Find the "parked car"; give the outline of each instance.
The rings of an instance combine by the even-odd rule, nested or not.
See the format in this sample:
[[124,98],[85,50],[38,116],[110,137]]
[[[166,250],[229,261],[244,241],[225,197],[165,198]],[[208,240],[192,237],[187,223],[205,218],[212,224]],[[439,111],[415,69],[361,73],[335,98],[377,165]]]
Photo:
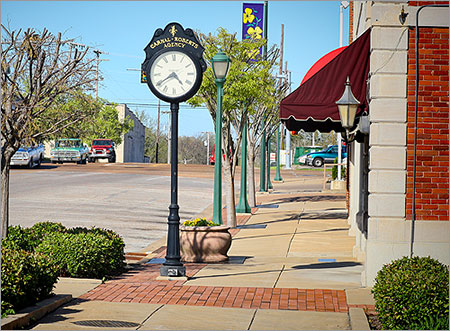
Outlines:
[[35,146],[24,146],[20,147],[12,157],[10,164],[12,166],[26,166],[29,168],[40,167],[42,161],[44,157],[44,147],[42,144]]
[[68,138],[63,139],[56,140],[55,147],[51,149],[51,163],[76,162],[79,164],[86,164],[89,156],[89,149],[87,145],[82,143],[81,139]]
[[[215,144],[213,144],[213,146],[209,161],[210,165],[214,165],[215,163]],[[231,156],[231,161],[230,159],[231,163],[233,159],[232,151],[230,149]],[[223,159],[225,159],[225,155],[223,153]]]
[[89,162],[94,162],[98,159],[108,159],[108,162],[114,163],[116,160],[115,146],[114,142],[110,139],[94,139],[92,142],[91,148],[89,152]]
[[[338,146],[336,145],[332,145],[322,150],[317,152],[313,152],[306,154],[306,164],[312,166],[317,167],[321,167],[325,163],[333,163],[334,161],[338,156]],[[341,153],[342,159],[343,159],[347,157],[346,149],[346,145],[342,145],[342,155]]]

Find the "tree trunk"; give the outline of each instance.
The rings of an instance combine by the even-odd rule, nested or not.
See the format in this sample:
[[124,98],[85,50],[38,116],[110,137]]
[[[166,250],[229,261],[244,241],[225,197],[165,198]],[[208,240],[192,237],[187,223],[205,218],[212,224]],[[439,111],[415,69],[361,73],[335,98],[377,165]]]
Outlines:
[[255,168],[254,170],[255,164],[255,158],[254,147],[255,146],[250,143],[249,142],[248,149],[248,172],[247,176],[248,180],[248,198],[249,206],[252,208],[256,207],[256,198],[255,177]]
[[2,166],[1,187],[1,239],[6,238],[8,232],[9,220],[9,185],[10,165],[10,161],[11,157],[5,157],[5,162]]
[[227,156],[226,156],[222,167],[226,184],[226,194],[225,198],[227,209],[227,216],[226,225],[232,228],[235,228],[237,224],[236,215],[235,195],[234,182],[234,177],[232,176],[231,169],[230,161]]

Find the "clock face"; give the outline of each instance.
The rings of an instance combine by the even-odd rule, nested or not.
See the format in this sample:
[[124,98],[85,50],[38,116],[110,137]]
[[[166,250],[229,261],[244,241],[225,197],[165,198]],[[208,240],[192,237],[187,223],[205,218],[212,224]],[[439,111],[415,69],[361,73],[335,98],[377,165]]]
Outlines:
[[171,100],[179,99],[188,94],[197,86],[197,78],[199,74],[198,66],[194,62],[188,54],[177,51],[167,51],[157,56],[151,65],[150,72],[150,79],[152,87],[162,96]]

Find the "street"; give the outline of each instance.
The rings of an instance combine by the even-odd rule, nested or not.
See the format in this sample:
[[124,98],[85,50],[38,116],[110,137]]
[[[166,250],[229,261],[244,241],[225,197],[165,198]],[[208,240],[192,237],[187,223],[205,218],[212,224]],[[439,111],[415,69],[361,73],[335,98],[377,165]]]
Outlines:
[[[121,235],[125,242],[127,252],[138,252],[166,234],[170,200],[170,166],[166,164],[140,164],[134,163],[118,164],[91,163],[86,165],[69,164],[57,165],[43,164],[42,169],[12,169],[10,184],[10,225],[32,226],[35,222],[46,221],[60,222],[67,227],[81,226],[86,227],[94,226],[111,229]],[[213,166],[199,165],[185,165],[179,164],[179,175],[178,202],[181,221],[194,217],[213,203]],[[320,191],[321,186],[309,179],[322,177],[322,171],[287,171],[284,176],[300,176],[304,179],[301,187],[292,187],[293,191],[303,192]],[[236,199],[239,199],[240,168],[237,168],[235,181],[236,191]],[[255,173],[258,186],[259,173]],[[223,182],[223,193],[226,186]]]
[[[58,166],[43,166],[43,169],[15,169],[11,170],[10,193],[10,224],[28,227],[39,221],[50,221],[59,222],[68,227],[80,226],[89,227],[93,226],[112,229],[122,236],[126,245],[125,251],[138,251],[164,236],[167,230],[168,207],[170,203],[170,179],[167,166],[166,173],[158,167],[146,174],[142,172],[143,167],[149,169],[151,165],[115,164],[109,167],[105,164],[93,164],[83,165],[66,164]],[[179,193],[180,217],[182,221],[194,216],[212,203],[213,182],[211,178],[190,178],[179,175]],[[109,172],[98,172],[103,169]]]

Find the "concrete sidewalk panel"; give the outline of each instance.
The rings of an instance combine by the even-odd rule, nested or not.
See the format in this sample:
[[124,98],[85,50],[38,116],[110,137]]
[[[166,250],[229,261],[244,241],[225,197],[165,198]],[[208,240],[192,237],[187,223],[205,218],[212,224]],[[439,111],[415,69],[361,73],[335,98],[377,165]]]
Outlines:
[[165,305],[151,316],[143,325],[139,330],[247,330],[255,313],[255,309],[221,308],[212,307],[194,306]]
[[366,288],[350,289],[346,290],[346,295],[348,304],[355,305],[375,305],[375,301],[371,292],[371,288],[367,287]]
[[[162,306],[157,304],[125,303],[98,301],[85,301],[75,300],[61,307],[54,312],[41,319],[33,329],[40,330],[70,330],[80,329],[82,330],[91,329],[93,328],[76,324],[74,322],[87,321],[106,321],[118,323],[123,322],[141,324],[157,309]],[[102,327],[98,329],[130,329],[130,325],[123,328]]]
[[363,267],[358,262],[350,261],[324,262],[319,262],[318,261],[311,263],[295,264],[287,264],[278,281],[276,287],[283,288],[315,288],[338,289],[361,288],[361,274]]
[[71,294],[74,299],[89,291],[96,287],[102,283],[102,281],[98,279],[72,278],[65,277],[59,277],[58,281],[55,286],[54,291],[55,294]]
[[270,288],[274,287],[279,276],[283,266],[281,263],[273,264],[262,264],[246,265],[226,265],[220,264],[207,266],[198,272],[193,279],[187,281],[184,285],[190,285],[238,287],[263,287]]
[[259,309],[256,313],[254,320],[251,326],[250,330],[349,330],[350,328],[348,313],[325,312],[293,311],[277,310],[263,310]]

